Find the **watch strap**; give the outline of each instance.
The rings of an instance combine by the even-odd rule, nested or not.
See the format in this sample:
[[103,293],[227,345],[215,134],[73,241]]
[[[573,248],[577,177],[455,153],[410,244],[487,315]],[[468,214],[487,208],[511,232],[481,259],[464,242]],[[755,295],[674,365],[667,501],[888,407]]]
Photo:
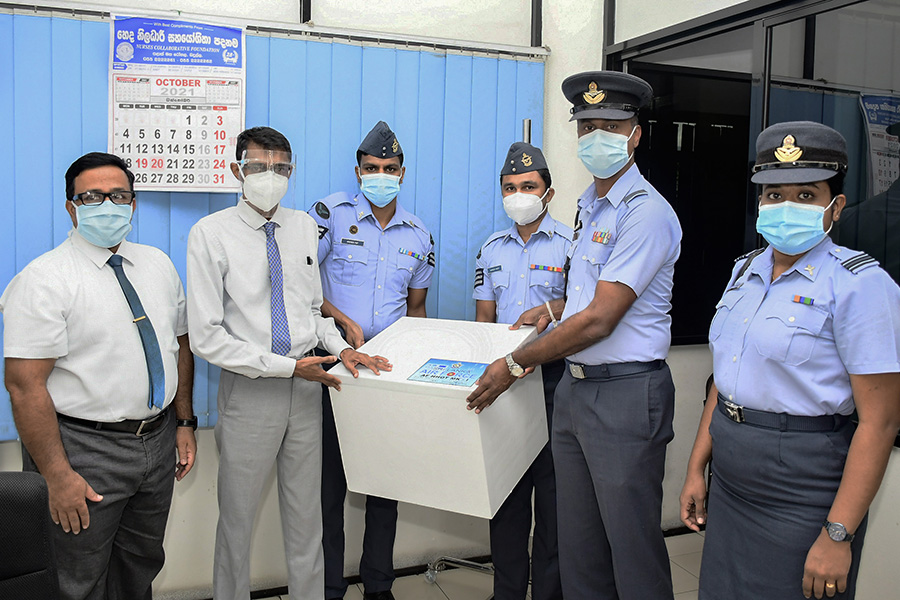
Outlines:
[[176,419],[176,427],[190,427],[195,431],[198,427],[198,420],[197,416],[194,416],[190,419]]

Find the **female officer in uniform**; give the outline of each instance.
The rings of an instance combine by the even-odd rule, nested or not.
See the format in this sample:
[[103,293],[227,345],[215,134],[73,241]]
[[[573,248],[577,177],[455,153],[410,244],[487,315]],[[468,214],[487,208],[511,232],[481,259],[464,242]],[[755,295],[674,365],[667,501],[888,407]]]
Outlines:
[[[882,478],[900,422],[900,290],[870,256],[833,244],[827,233],[847,202],[841,188],[847,167],[846,143],[839,133],[818,123],[791,122],[771,126],[759,135],[752,181],[761,185],[757,229],[770,246],[739,259],[709,329],[715,381],[706,403],[680,499],[682,521],[693,530],[708,520],[700,578],[700,599],[798,599],[804,596],[854,598],[867,511]],[[707,515],[704,470],[714,454]],[[859,426],[851,424],[850,414],[857,409]]]

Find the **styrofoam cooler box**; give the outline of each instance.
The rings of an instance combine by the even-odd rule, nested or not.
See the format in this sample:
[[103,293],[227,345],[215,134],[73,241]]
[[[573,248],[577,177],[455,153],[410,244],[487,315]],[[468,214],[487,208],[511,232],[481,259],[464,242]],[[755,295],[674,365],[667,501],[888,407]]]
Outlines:
[[388,358],[394,369],[379,376],[362,367],[356,380],[341,363],[329,371],[341,379],[341,392],[331,389],[331,398],[348,487],[352,491],[484,518],[492,518],[548,440],[548,434],[540,368],[516,383],[480,414],[467,410],[466,397],[475,389],[474,381],[484,368],[465,363],[491,363],[537,335],[532,327],[512,331],[504,324],[404,317],[359,348],[363,352]]

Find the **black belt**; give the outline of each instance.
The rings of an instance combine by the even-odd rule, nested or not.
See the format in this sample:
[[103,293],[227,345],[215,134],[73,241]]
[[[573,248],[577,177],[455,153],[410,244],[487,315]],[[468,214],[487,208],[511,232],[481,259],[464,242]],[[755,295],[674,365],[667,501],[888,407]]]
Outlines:
[[630,362],[595,365],[585,365],[579,364],[566,360],[568,370],[573,377],[577,379],[606,379],[610,378],[638,374],[658,370],[665,364],[665,360],[660,359],[648,362]]
[[717,405],[720,412],[729,419],[737,423],[746,423],[750,425],[782,431],[805,432],[822,432],[838,430],[849,422],[851,417],[847,415],[800,416],[783,413],[775,413],[751,409],[736,404],[719,393]]
[[162,426],[166,421],[165,417],[168,413],[168,406],[154,417],[143,420],[125,420],[114,422],[100,422],[83,419],[57,413],[58,420],[80,426],[96,430],[101,430],[121,432],[133,434],[139,436],[143,436],[151,433]]

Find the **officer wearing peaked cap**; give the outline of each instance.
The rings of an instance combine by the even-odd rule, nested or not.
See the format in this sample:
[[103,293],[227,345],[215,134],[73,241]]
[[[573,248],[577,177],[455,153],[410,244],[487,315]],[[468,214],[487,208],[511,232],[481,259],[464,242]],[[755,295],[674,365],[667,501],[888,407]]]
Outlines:
[[[769,244],[766,249],[739,258],[709,329],[715,382],[708,397],[690,460],[681,499],[681,518],[692,530],[707,522],[700,581],[699,598],[773,599],[854,598],[868,507],[879,486],[900,422],[900,289],[869,255],[834,244],[827,234],[847,203],[842,188],[848,162],[845,139],[835,130],[817,123],[801,121],[776,124],[759,134],[752,182],[761,184],[757,229]],[[703,472],[715,452],[708,500]],[[855,408],[858,414],[858,428],[849,419]]]
[[[515,323],[526,309],[537,306],[550,307],[549,302],[564,297],[564,262],[573,236],[572,229],[553,219],[546,210],[554,194],[549,171],[541,149],[523,142],[516,142],[511,145],[501,170],[500,185],[504,210],[514,222],[511,227],[492,234],[482,247],[476,261],[475,284],[476,320],[486,322]],[[531,563],[531,597],[537,600],[559,600],[562,596],[559,569],[555,480],[552,455],[549,442],[513,490],[490,523],[491,554],[494,567],[494,600],[523,600],[527,597],[529,578],[528,540],[532,525],[532,490],[534,494],[534,530]],[[548,424],[552,424],[553,395],[564,368],[562,360],[543,365],[542,372]],[[560,316],[559,312],[551,316],[554,321]]]
[[[575,240],[569,252],[567,299],[550,305],[556,315],[564,305],[560,326],[490,365],[470,398],[470,408],[483,409],[527,367],[565,357],[567,366],[554,398],[552,444],[558,494],[560,568],[565,598],[634,600],[673,598],[668,557],[660,526],[666,447],[673,436],[674,388],[666,359],[670,342],[670,311],[674,264],[680,253],[681,229],[673,209],[643,177],[634,162],[634,152],[642,136],[636,112],[652,100],[652,90],[644,80],[623,73],[600,71],[575,74],[562,83],[578,132],[578,156],[595,179],[578,201]],[[541,307],[522,316],[518,322],[542,324],[548,309]]]
[[[320,266],[324,299],[322,310],[324,315],[333,317],[352,346],[358,347],[403,316],[426,317],[425,302],[435,264],[433,240],[422,221],[402,207],[397,199],[405,173],[403,150],[394,133],[385,122],[379,121],[367,135],[358,148],[355,172],[360,191],[355,194],[339,192],[315,203],[309,212],[319,225],[318,259]],[[325,600],[343,598],[348,585],[343,576],[344,558],[344,533],[343,522],[346,482],[327,388],[323,388],[323,458],[322,501],[324,528],[323,543],[325,558]],[[397,501],[368,495],[366,502],[366,526],[359,572],[365,588],[365,599],[391,600],[394,576],[392,559],[398,514]]]

